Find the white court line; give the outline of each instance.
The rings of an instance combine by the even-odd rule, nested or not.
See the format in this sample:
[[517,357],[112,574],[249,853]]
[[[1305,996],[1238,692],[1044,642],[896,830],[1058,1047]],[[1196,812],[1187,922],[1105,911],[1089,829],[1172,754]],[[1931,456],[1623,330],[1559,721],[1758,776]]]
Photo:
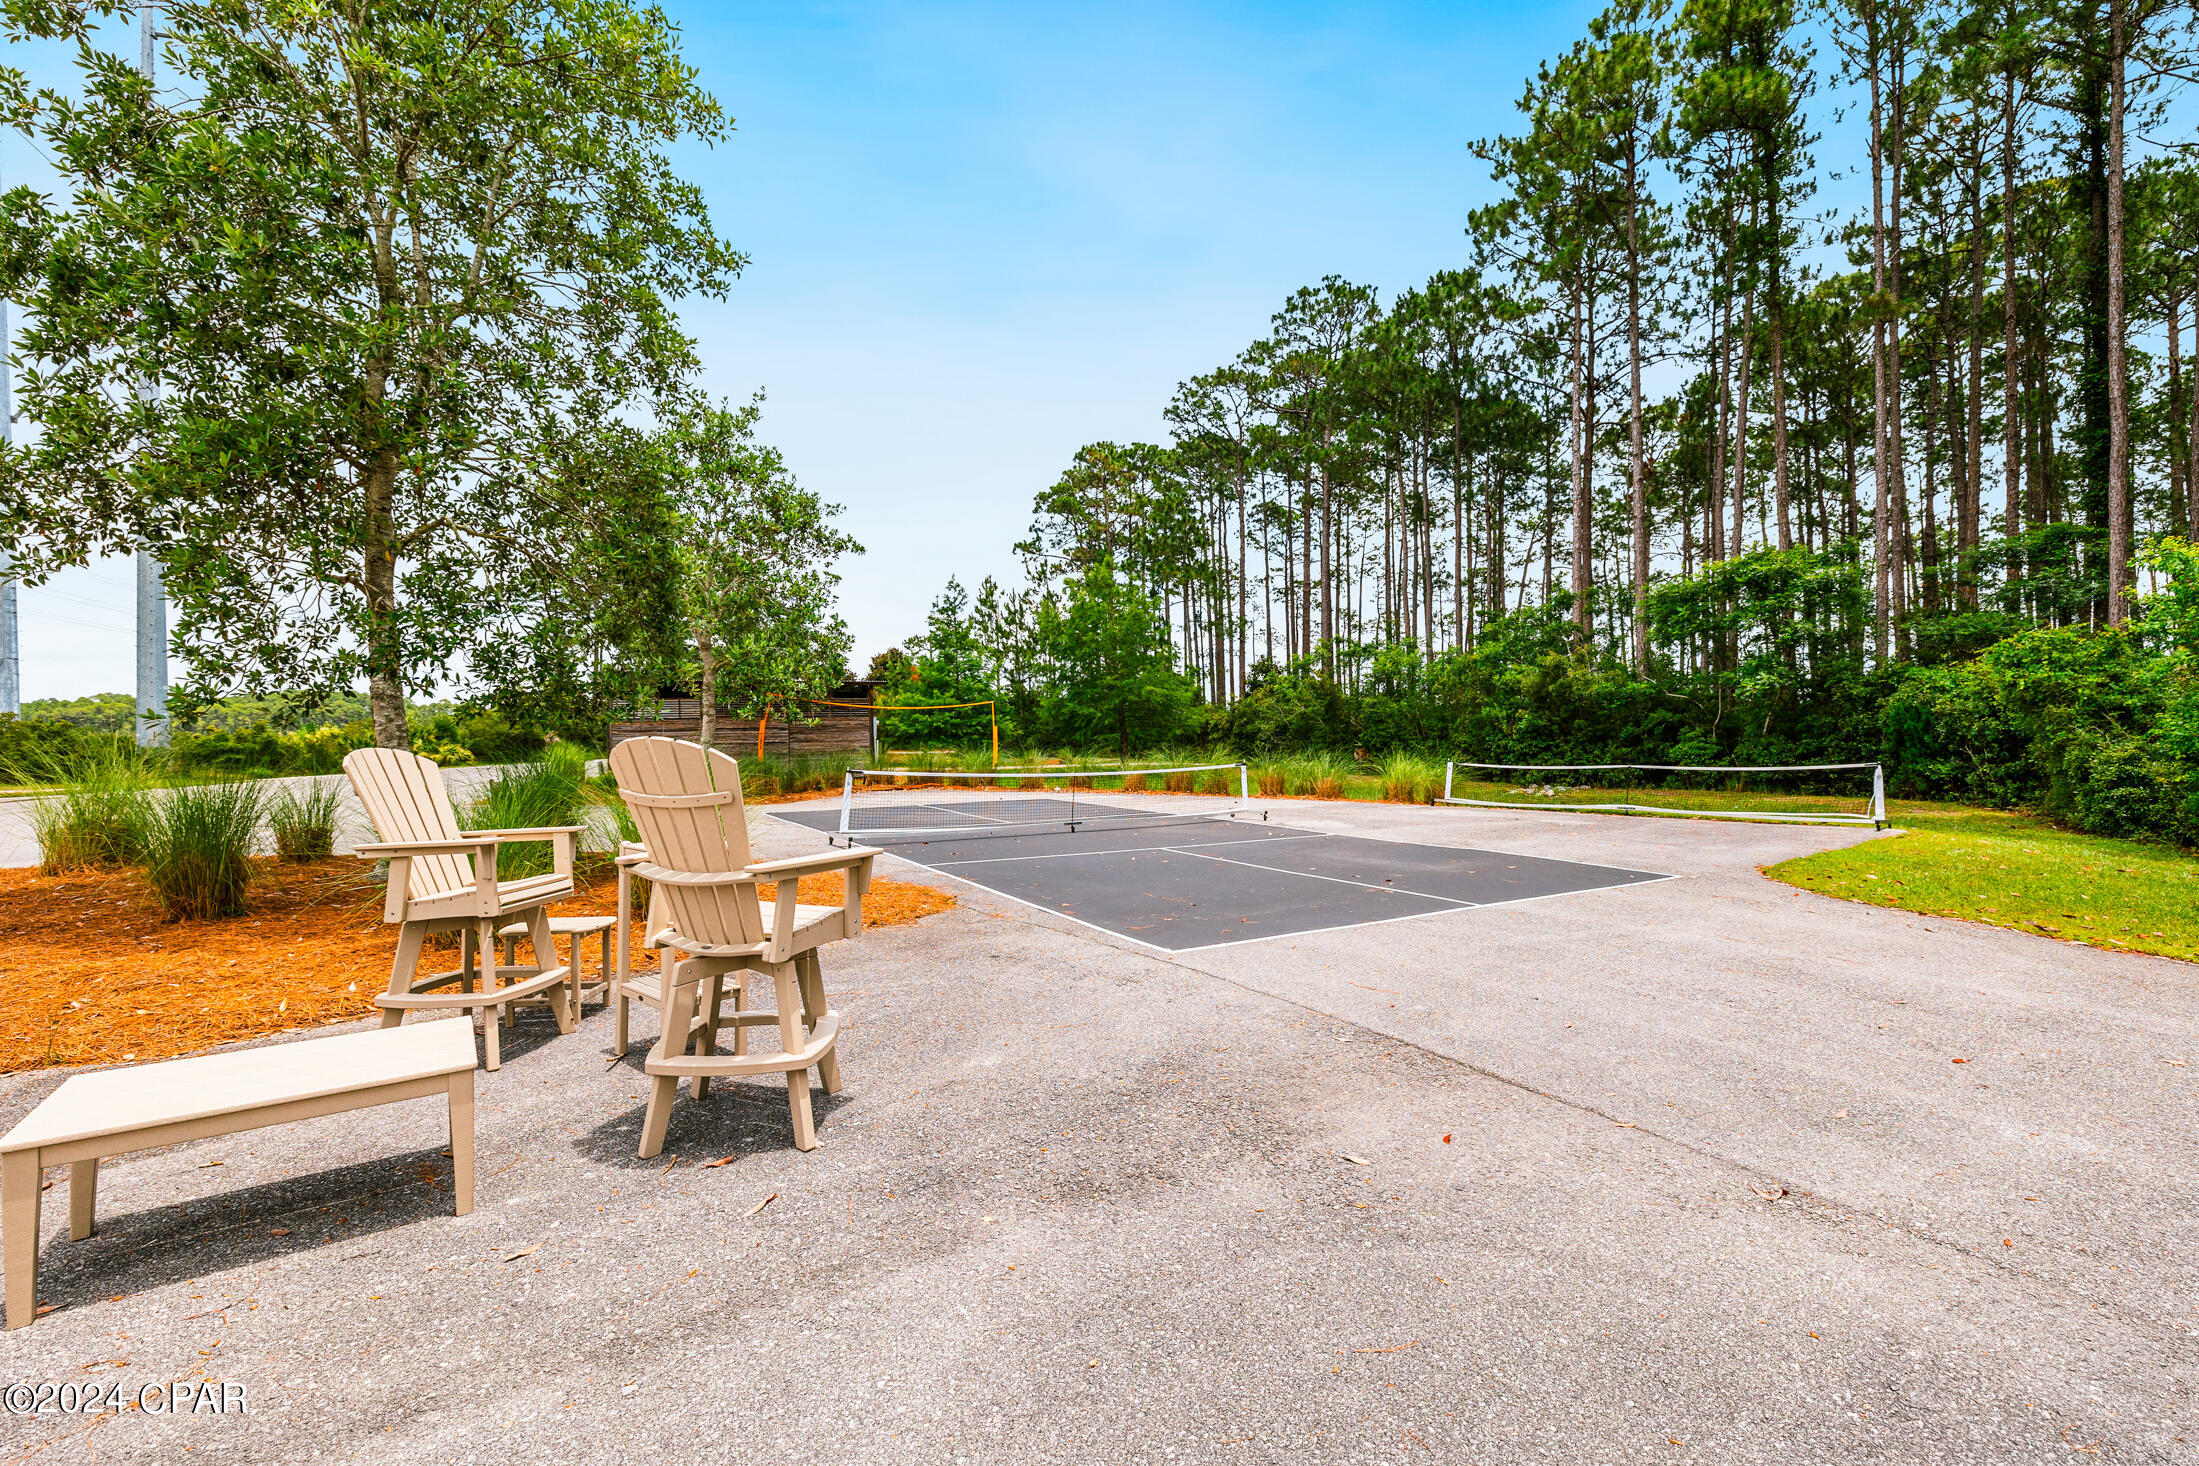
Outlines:
[[1240,840],[1212,841],[1197,845],[1171,844],[1143,847],[1124,847],[1119,849],[1070,851],[1055,853],[945,861],[934,864],[915,861],[910,857],[901,857],[933,869],[943,869],[954,866],[1051,860],[1092,858],[1108,855],[1161,852],[1192,853],[1199,849],[1218,848],[1250,843],[1266,844],[1309,839],[1325,839],[1333,837],[1321,832],[1307,832],[1299,835],[1266,837],[1255,836]]
[[1249,936],[1184,948],[1158,948],[1157,944],[1143,943],[1178,955],[1216,950],[1227,947],[1352,930],[1373,925],[1381,925],[1492,910],[1540,901],[1662,883],[1687,877],[1646,872],[1652,879],[1627,883],[1622,886],[1585,887],[1474,905],[1455,907],[1429,912],[1316,928]]
[[1391,892],[1451,903],[1463,907],[1472,907],[1489,904],[1413,890],[1388,884],[1377,885],[1367,882],[1303,871],[1285,870],[1270,866],[1213,855],[1201,855],[1186,851],[1198,858],[1245,868],[1326,881],[1378,892]]
[[1183,955],[1243,945],[1354,930],[1370,926],[1445,917],[1616,889],[1625,889],[1687,878],[1679,875],[1647,873],[1651,879],[1628,883],[1622,887],[1585,887],[1480,904],[1451,905],[1433,911],[1319,927],[1242,936],[1188,947],[1172,947],[1146,940],[938,867],[928,866],[888,851],[882,852],[920,871],[929,871],[963,882],[975,889],[1086,928],[1110,938],[1169,955]]

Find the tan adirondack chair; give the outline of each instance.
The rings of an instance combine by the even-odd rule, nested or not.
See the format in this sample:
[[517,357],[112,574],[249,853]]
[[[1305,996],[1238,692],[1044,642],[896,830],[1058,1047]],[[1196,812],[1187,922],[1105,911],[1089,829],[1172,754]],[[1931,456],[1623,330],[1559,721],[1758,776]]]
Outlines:
[[[807,1072],[814,1066],[828,1094],[843,1088],[835,1048],[840,1018],[828,1005],[816,950],[831,941],[857,938],[875,850],[857,848],[764,862],[753,861],[741,798],[738,764],[725,754],[689,742],[655,737],[626,740],[613,749],[610,762],[648,854],[631,872],[652,883],[648,941],[666,951],[656,985],[663,1027],[643,1066],[653,1079],[638,1154],[648,1158],[660,1153],[680,1078],[693,1078],[695,1099],[705,1098],[713,1078],[784,1072],[797,1146],[806,1151],[816,1146]],[[800,905],[797,890],[800,875],[844,871],[846,898],[841,906]],[[744,998],[750,972],[773,979],[777,1011],[751,1012]],[[777,1026],[781,1048],[773,1053],[750,1053],[746,1030],[759,1025]],[[718,1053],[719,1032],[728,1024],[734,1028],[732,1054]],[[757,887],[776,882],[775,898],[767,912]],[[628,979],[637,989],[646,973]]]
[[[518,1001],[547,1001],[562,1034],[574,1029],[566,994],[567,967],[558,964],[545,907],[573,894],[572,867],[580,826],[509,830],[460,830],[437,763],[404,750],[368,748],[346,755],[343,768],[383,842],[355,848],[360,859],[389,859],[384,921],[402,924],[388,991],[374,1000],[383,1011],[382,1027],[398,1026],[409,1009],[465,1009],[482,1017],[487,1069],[500,1067],[499,1020]],[[496,866],[501,843],[550,841],[554,871],[544,875],[500,882]],[[516,916],[525,919],[536,966],[501,966],[496,960],[498,927]],[[452,931],[460,933],[460,966],[420,978],[416,969],[428,935]]]
[[[634,919],[634,870],[649,863],[649,847],[638,840],[620,840],[615,864],[618,868],[618,957],[611,980],[610,998],[617,1015],[612,1024],[611,1053],[624,1058],[629,1042],[629,1019],[635,1002],[654,1009],[664,1007],[663,964],[653,969],[635,969]],[[642,917],[640,952],[654,952],[671,920],[664,915],[664,893],[653,886],[649,888],[649,911]]]

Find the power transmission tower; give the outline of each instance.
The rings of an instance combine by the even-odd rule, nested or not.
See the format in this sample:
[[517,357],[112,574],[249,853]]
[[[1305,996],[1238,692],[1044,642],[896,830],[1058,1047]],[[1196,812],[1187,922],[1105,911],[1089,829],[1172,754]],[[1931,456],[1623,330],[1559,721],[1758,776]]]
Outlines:
[[[169,740],[165,709],[168,698],[167,607],[161,563],[151,548],[140,548],[135,556],[137,601],[136,636],[136,742],[141,746],[165,746]],[[155,7],[148,2],[139,6],[141,34],[140,74],[149,85],[154,75]],[[158,389],[149,379],[140,385],[141,398],[150,402]]]

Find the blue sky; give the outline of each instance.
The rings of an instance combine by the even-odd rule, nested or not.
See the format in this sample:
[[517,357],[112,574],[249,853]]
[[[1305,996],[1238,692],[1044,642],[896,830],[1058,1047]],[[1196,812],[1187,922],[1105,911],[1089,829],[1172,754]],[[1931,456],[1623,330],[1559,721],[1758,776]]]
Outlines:
[[[857,665],[912,632],[947,577],[1012,576],[1031,501],[1084,441],[1157,436],[1175,382],[1233,357],[1292,289],[1332,272],[1394,292],[1462,259],[1465,215],[1490,189],[1469,142],[1507,127],[1526,76],[1579,35],[1591,5],[777,5],[670,5],[702,80],[738,122],[726,146],[683,150],[681,170],[704,187],[719,230],[753,259],[726,302],[692,301],[684,314],[703,351],[708,389],[737,399],[766,390],[765,431],[804,482],[847,508],[845,524],[870,552],[844,566],[843,609],[857,637]],[[26,699],[130,688],[130,567],[116,560],[22,593]],[[43,171],[17,140],[0,144],[0,167],[12,179]]]

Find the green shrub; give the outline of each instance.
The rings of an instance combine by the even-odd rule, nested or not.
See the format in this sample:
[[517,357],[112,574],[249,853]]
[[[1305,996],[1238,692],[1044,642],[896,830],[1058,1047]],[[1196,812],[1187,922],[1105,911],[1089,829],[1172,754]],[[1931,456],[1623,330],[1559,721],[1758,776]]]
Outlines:
[[175,734],[168,753],[169,768],[178,773],[267,774],[326,774],[340,771],[342,759],[350,750],[373,745],[371,722],[361,720],[343,726],[330,725],[297,732],[275,732],[263,722],[244,727]]
[[58,794],[35,801],[29,817],[41,851],[40,870],[48,875],[81,868],[135,864],[144,857],[152,809],[152,781],[135,755],[113,747],[84,761]]
[[286,790],[278,794],[268,805],[268,820],[275,839],[278,857],[288,863],[308,863],[328,858],[332,854],[339,803],[338,789],[332,784],[314,784],[302,796]]
[[231,918],[245,914],[247,889],[252,875],[250,857],[260,818],[259,789],[252,783],[239,781],[177,788],[154,800],[145,838],[146,873],[171,921]]
[[56,718],[40,717],[19,718],[11,714],[0,714],[0,782],[15,784],[48,783],[81,765],[90,749],[105,740],[99,735],[90,735],[73,723]]

